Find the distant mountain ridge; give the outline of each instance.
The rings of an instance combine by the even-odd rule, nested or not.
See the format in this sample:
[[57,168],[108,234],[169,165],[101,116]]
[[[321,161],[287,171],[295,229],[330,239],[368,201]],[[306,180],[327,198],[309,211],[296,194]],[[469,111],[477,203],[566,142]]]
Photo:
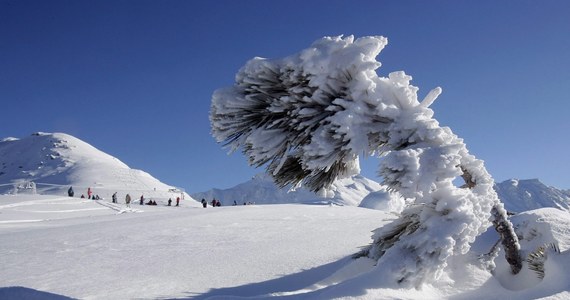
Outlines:
[[117,192],[124,197],[125,193],[131,193],[133,197],[138,197],[143,194],[147,197],[167,198],[181,195],[181,191],[175,187],[161,182],[146,172],[130,168],[120,160],[99,150],[87,143],[73,136],[63,133],[47,133],[39,132],[21,139],[15,138],[5,138],[0,141],[0,194],[17,192],[18,183],[34,182],[38,193],[59,194],[65,194],[69,186],[73,186],[77,196],[85,194],[88,187],[102,197],[109,197],[113,192]]
[[494,185],[495,189],[500,199],[505,203],[505,207],[508,211],[519,212],[546,207],[552,207],[568,211],[570,210],[570,190],[562,190],[552,187],[547,186],[537,179],[517,180],[519,179],[510,179]]
[[[280,189],[276,186],[268,175],[262,173],[257,175],[248,181],[227,189],[212,189],[205,192],[193,193],[192,197],[199,200],[203,198],[209,201],[214,198],[221,201],[225,205],[231,205],[234,200],[239,204],[251,202],[261,204],[300,203],[332,203],[343,205],[357,206],[394,212],[399,212],[405,205],[404,200],[394,193],[390,193],[379,183],[360,175],[339,180],[333,184],[334,196],[330,198],[320,196],[303,189],[292,191],[285,189]],[[504,204],[506,209],[513,212],[521,212],[546,207],[553,207],[570,212],[570,191],[557,189],[545,185],[537,179],[521,180],[511,179],[494,185],[499,197]]]
[[361,200],[371,192],[377,191],[382,189],[382,185],[361,175],[354,176],[335,181],[329,191],[329,197],[325,197],[311,192],[303,188],[299,188],[292,191],[286,188],[280,189],[273,182],[270,176],[263,173],[260,173],[248,181],[237,185],[228,189],[212,189],[206,192],[194,193],[190,195],[195,199],[205,199],[210,202],[213,198],[218,200],[224,205],[231,205],[235,201],[239,204],[249,203],[264,204],[297,203],[331,203],[342,205],[358,206]]

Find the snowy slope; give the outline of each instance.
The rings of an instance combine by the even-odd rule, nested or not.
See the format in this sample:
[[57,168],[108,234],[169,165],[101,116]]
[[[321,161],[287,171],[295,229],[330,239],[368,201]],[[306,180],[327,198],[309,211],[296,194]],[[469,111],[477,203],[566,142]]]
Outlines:
[[[105,201],[91,201],[65,197],[18,195],[0,196],[0,299],[11,299],[3,296],[1,289],[15,286],[83,299],[149,299],[183,297],[223,293],[252,295],[305,287],[305,284],[319,280],[338,267],[347,257],[358,251],[360,246],[368,243],[371,231],[386,214],[379,211],[347,207],[320,205],[253,205],[233,207],[207,208],[152,206],[133,206],[134,212],[121,213],[100,204]],[[6,293],[16,292],[6,288]],[[331,238],[337,235],[343,238]]]
[[479,237],[469,252],[452,260],[439,281],[419,289],[407,289],[382,283],[382,270],[374,267],[374,261],[364,258],[354,260],[349,257],[369,242],[372,230],[385,224],[392,216],[381,211],[348,206],[310,205],[254,205],[203,209],[194,207],[136,206],[129,210],[123,204],[113,205],[104,200],[94,201],[66,197],[34,195],[0,195],[0,299],[64,299],[68,297],[83,299],[239,299],[254,297],[258,299],[490,299],[568,299],[570,295],[570,255],[569,251],[570,215],[558,209],[546,208],[527,212],[513,217],[525,254],[544,243],[557,243],[562,253],[549,252],[546,264],[546,276],[542,281],[526,268],[517,277],[505,274],[502,253],[496,258],[497,268],[493,276],[479,255],[487,253],[497,239],[496,231],[491,230]]
[[[143,194],[147,197],[162,198],[176,197],[181,195],[181,191],[173,192],[176,188],[161,182],[144,171],[132,169],[118,159],[101,151],[73,136],[62,133],[36,133],[22,139],[12,138],[6,138],[0,141],[0,194],[7,193],[25,193],[27,182],[33,181],[36,186],[36,193],[65,195],[69,186],[73,186],[77,197],[87,193],[87,188],[91,188],[93,193],[108,199],[115,191],[122,197],[128,192],[135,198]],[[185,195],[184,199],[190,199],[189,195]]]
[[568,211],[570,208],[570,192],[557,189],[553,187],[549,187],[545,185],[537,179],[522,180],[512,179],[496,184],[495,189],[499,197],[505,204],[506,209],[513,212],[519,212],[546,207],[553,207]]
[[371,192],[380,190],[382,186],[376,182],[360,175],[353,176],[349,178],[340,179],[333,183],[328,196],[318,195],[302,188],[291,191],[287,188],[279,189],[273,182],[270,176],[264,173],[260,173],[248,181],[228,189],[213,189],[205,192],[192,194],[193,199],[205,199],[210,202],[213,198],[221,201],[223,205],[231,205],[235,201],[239,204],[252,202],[258,204],[300,203],[334,203],[340,205],[358,206],[361,201],[365,197]]

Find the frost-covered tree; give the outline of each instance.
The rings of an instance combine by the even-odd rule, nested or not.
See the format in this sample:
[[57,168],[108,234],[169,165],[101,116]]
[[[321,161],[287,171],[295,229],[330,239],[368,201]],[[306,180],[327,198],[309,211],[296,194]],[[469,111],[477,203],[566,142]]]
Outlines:
[[[365,252],[398,283],[416,286],[439,276],[450,256],[467,252],[471,244],[492,222],[501,235],[512,271],[517,273],[521,266],[518,241],[502,205],[493,189],[493,180],[484,167],[482,162],[469,153],[464,143],[447,127],[440,127],[429,107],[442,91],[435,87],[420,103],[417,96],[418,88],[410,84],[411,77],[402,72],[390,73],[388,77],[379,77],[375,70],[381,65],[375,58],[388,42],[384,37],[365,37],[356,39],[342,36],[321,38],[300,53],[281,59],[272,60],[260,58],[253,58],[237,73],[235,85],[214,91],[210,116],[213,136],[233,151],[241,149],[254,167],[266,166],[267,171],[281,187],[302,185],[316,192],[326,193],[329,186],[335,179],[359,173],[359,155],[383,155],[379,172],[387,185],[413,201],[394,222],[375,231],[373,245]],[[465,187],[456,187],[452,181],[461,175],[466,181]]]

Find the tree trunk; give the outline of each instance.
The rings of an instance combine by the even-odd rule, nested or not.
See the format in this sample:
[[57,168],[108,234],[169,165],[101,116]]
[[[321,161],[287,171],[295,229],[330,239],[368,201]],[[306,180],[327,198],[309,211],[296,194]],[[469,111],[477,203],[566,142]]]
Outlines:
[[[511,268],[512,274],[516,274],[522,269],[522,260],[519,247],[518,238],[515,233],[511,222],[508,220],[507,213],[500,203],[498,203],[491,209],[492,218],[492,222],[496,231],[499,233],[501,241],[505,251],[505,257]],[[467,169],[462,166],[460,167],[463,172],[462,177],[466,183],[461,187],[471,189],[475,187],[476,183]]]

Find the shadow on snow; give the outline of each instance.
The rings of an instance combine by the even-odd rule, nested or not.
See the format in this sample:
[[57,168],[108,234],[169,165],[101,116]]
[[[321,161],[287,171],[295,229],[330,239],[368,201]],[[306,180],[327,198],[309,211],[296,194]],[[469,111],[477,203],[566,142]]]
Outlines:
[[75,299],[65,296],[41,291],[29,288],[18,286],[11,287],[0,287],[0,299],[10,299],[33,300],[37,299],[48,300],[62,300]]
[[[168,298],[171,299],[187,299],[191,300],[214,299],[229,299],[252,298],[261,299],[265,298],[280,299],[302,299],[312,297],[317,293],[321,292],[321,289],[301,291],[298,293],[290,293],[305,289],[317,283],[326,279],[349,264],[354,260],[350,257],[346,257],[337,261],[296,273],[258,283],[251,283],[240,286],[221,288],[214,288],[203,294],[188,292],[189,297],[179,298]],[[275,293],[279,293],[276,295],[271,295]],[[283,293],[283,295],[278,294]]]

